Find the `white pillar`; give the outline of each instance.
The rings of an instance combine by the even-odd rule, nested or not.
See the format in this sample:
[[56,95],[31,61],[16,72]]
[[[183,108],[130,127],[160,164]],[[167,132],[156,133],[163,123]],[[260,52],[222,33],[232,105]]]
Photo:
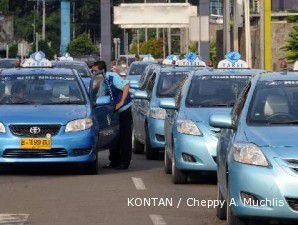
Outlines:
[[223,9],[224,21],[223,38],[223,47],[224,55],[228,52],[232,51],[231,50],[231,46],[230,45],[231,41],[230,39],[231,35],[230,20],[231,9],[230,4],[230,0],[224,0],[223,3]]
[[171,28],[168,28],[167,33],[168,31],[168,54],[170,55],[172,51],[172,42],[171,38],[172,40],[171,33]]
[[251,45],[251,38],[250,21],[250,13],[249,0],[245,0],[244,2],[245,20],[245,36],[246,56],[246,60],[248,64],[248,65],[251,69],[252,64],[252,60]]

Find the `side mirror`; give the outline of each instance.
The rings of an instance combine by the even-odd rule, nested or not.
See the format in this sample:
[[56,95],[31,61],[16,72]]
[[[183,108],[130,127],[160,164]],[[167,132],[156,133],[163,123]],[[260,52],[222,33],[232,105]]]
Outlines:
[[111,104],[111,97],[109,96],[101,96],[97,98],[96,101],[96,106],[103,106]]
[[137,99],[148,99],[149,97],[147,92],[145,91],[141,91],[139,90],[134,93],[134,98]]
[[176,106],[176,102],[174,98],[165,98],[160,100],[160,104],[159,104],[161,108],[168,109],[178,109],[177,104]]
[[225,128],[232,129],[234,128],[232,122],[232,118],[230,114],[215,114],[211,116],[210,115],[209,122],[210,126],[217,128]]
[[138,91],[139,88],[139,84],[138,83],[130,82],[130,88],[133,89],[137,89]]

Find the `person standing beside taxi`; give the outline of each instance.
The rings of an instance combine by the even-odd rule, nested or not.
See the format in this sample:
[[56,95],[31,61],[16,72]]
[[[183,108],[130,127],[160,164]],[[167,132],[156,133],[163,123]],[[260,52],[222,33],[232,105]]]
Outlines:
[[[100,91],[99,95],[106,95],[110,94],[112,99],[111,99],[115,107],[115,112],[119,112],[119,117],[120,129],[119,136],[117,142],[116,147],[110,150],[110,158],[109,156],[110,164],[106,168],[124,169],[128,169],[131,160],[132,150],[132,117],[131,112],[132,100],[129,93],[129,81],[122,78],[118,73],[114,72],[105,72],[103,74],[104,78],[101,85]],[[94,62],[94,66],[92,67],[93,71],[97,72],[102,71],[107,71],[106,67],[106,63],[103,61]]]

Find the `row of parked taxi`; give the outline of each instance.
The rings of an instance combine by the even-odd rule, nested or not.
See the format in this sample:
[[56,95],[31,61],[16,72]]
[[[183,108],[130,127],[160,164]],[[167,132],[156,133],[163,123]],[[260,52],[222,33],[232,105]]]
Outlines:
[[253,224],[257,221],[264,221],[260,224],[269,224],[276,221],[281,221],[287,224],[298,220],[298,72],[293,71],[271,72],[249,69],[246,62],[242,60],[240,54],[236,52],[228,53],[224,60],[219,63],[217,69],[207,67],[200,57],[192,53],[188,54],[185,59],[180,60],[177,56],[170,56],[164,61],[164,65],[159,65],[151,61],[136,62],[132,64],[128,73],[134,99],[133,110],[133,140],[135,153],[145,153],[148,159],[156,159],[159,152],[164,152],[164,172],[172,175],[173,184],[187,183],[191,174],[201,172],[217,172],[218,184],[218,201],[224,202],[223,207],[217,207],[217,215],[219,219],[226,219],[229,225]]

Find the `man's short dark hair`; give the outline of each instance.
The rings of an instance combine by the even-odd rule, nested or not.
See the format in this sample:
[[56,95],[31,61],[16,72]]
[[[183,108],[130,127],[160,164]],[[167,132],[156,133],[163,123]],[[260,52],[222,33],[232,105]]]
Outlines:
[[107,66],[105,62],[106,61],[96,61],[93,65],[93,66],[97,66],[99,69],[100,70],[105,71],[103,72],[107,72]]

